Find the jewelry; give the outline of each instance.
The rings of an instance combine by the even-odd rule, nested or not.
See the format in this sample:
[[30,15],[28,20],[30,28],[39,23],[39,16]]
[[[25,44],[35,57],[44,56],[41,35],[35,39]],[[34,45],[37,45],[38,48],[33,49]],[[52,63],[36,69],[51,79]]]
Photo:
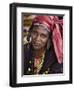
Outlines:
[[34,64],[36,72],[37,73],[38,73],[43,65],[44,61],[45,53],[43,53],[41,58],[37,59],[35,57],[35,63]]

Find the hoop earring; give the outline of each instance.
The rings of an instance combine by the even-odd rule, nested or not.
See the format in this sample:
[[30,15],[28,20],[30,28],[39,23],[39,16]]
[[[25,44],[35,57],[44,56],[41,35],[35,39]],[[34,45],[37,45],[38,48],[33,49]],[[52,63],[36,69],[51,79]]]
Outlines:
[[28,43],[30,40],[30,34],[28,34],[27,39]]

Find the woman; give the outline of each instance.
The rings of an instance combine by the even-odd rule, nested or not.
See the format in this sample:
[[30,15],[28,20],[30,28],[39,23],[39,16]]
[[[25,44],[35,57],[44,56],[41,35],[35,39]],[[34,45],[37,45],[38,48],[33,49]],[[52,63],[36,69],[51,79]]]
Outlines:
[[33,21],[30,29],[29,35],[27,39],[28,39],[29,43],[24,46],[24,75],[40,74],[50,74],[63,73],[63,49],[62,45],[63,47],[62,41],[63,43],[62,34],[62,20],[58,20],[60,19],[56,16],[47,16],[44,15],[40,16],[36,16]]

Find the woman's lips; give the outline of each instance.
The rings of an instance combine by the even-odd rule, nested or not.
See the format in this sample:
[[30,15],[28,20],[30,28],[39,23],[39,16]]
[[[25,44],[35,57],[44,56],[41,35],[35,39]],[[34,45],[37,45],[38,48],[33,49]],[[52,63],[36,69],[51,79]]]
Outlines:
[[40,44],[39,43],[35,43],[32,45],[36,46],[40,46]]

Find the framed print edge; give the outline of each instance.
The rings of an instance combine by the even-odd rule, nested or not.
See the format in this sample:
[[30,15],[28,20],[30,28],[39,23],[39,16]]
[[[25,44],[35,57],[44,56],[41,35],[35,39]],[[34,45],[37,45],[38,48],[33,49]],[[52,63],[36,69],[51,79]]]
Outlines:
[[[12,3],[12,5],[11,3],[9,7],[10,9],[10,58],[9,69],[10,71],[9,76],[10,74],[9,81],[9,85],[12,87],[20,87],[29,86],[33,86],[48,85],[52,85],[67,84],[71,84],[72,82],[72,6],[64,6],[50,5],[32,4],[22,3],[24,4],[20,3]],[[17,30],[16,32],[17,26],[17,13],[16,15],[17,11],[17,7],[26,7],[35,8],[39,8],[54,9],[63,9],[64,11],[64,9],[69,11],[69,16],[70,14],[69,18],[70,22],[69,27],[69,36],[70,34],[69,41],[69,51],[70,49],[69,56],[69,67],[70,65],[69,70],[69,80],[55,81],[38,82],[26,83],[17,83]]]
[[[16,85],[16,17],[15,16],[16,16],[16,9],[15,6],[13,4],[10,4],[10,63],[9,64],[10,64],[10,78],[9,79],[10,80],[10,86],[15,86]],[[15,18],[14,18],[15,17]]]
[[73,18],[72,11],[72,7],[70,7],[70,57],[69,55],[70,59],[70,71],[69,69],[70,73],[70,81],[72,84],[72,73],[73,75],[72,71],[73,72],[72,68],[73,64],[72,59],[73,55],[72,57],[73,52],[72,54],[72,49],[73,45],[72,47],[73,42],[72,44],[73,39],[72,38],[73,34],[72,29],[73,25],[72,21],[73,23],[72,16]]

